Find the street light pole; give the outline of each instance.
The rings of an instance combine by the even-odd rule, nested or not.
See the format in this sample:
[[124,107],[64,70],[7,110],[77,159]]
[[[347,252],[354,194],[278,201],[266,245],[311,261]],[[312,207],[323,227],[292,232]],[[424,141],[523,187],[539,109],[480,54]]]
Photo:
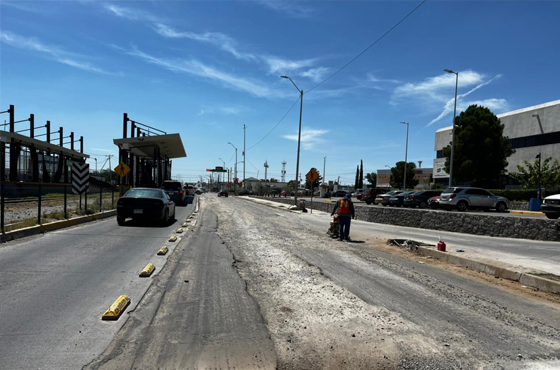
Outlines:
[[407,125],[406,144],[405,154],[404,171],[404,178],[403,191],[407,190],[406,189],[406,183],[407,165],[407,161],[408,143],[409,127],[409,123],[405,122],[400,122],[401,124],[405,124]]
[[298,196],[297,198],[297,193],[299,189],[299,182],[298,177],[299,171],[300,151],[301,135],[302,117],[302,113],[303,99],[304,91],[299,89],[292,79],[289,77],[284,75],[279,77],[289,79],[295,87],[300,93],[300,116],[299,120],[298,143],[297,155],[296,174],[296,180],[297,188],[294,194],[295,204],[296,208],[298,206],[297,202]]
[[538,184],[538,194],[539,204],[540,204],[542,199],[541,192],[541,153],[540,153],[535,157],[539,159],[538,168],[538,176],[537,180]]
[[235,149],[235,172],[234,187],[235,195],[237,195],[237,184],[235,183],[235,179],[237,179],[237,149],[231,142],[227,142]]
[[325,156],[324,159],[323,177],[323,182],[326,183],[326,162],[327,156]]
[[247,188],[245,187],[245,183],[246,177],[245,179],[246,174],[245,170],[246,166],[246,127],[244,123],[243,127],[244,131],[244,139],[243,158],[243,184],[244,186],[242,187]]
[[444,69],[444,72],[451,73],[455,74],[456,76],[455,103],[454,101],[454,114],[453,121],[451,151],[450,164],[449,183],[448,187],[452,187],[453,181],[453,174],[454,152],[455,130],[455,124],[456,112],[457,102],[458,82],[458,78],[459,72],[455,72],[449,69]]

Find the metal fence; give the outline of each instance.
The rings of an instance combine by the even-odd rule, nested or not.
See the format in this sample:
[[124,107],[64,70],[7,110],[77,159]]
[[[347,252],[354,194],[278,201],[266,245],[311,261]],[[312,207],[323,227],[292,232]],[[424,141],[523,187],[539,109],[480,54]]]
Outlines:
[[2,234],[14,230],[38,225],[59,220],[63,220],[81,216],[114,209],[119,196],[119,189],[115,187],[90,186],[87,193],[77,195],[72,193],[72,185],[68,183],[15,182],[7,181],[0,181],[0,195],[1,207],[0,218]]

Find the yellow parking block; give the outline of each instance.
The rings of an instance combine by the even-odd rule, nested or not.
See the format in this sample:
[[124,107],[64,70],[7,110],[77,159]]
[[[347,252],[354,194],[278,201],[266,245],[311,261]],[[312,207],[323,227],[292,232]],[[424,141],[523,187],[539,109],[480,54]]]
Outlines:
[[158,249],[157,255],[163,255],[167,254],[168,250],[168,248],[169,247],[166,246],[162,247],[159,251]]
[[325,203],[333,203],[332,200],[326,200]]
[[118,320],[118,319],[124,311],[131,301],[127,295],[121,295],[105,312],[102,316],[102,320]]
[[182,225],[182,227],[187,227],[188,225],[187,221],[186,223],[185,221]]
[[526,211],[514,210],[510,210],[509,213],[513,214],[530,215],[539,216],[543,216],[546,215],[542,212]]
[[176,231],[176,233],[183,233],[183,229],[182,228],[178,228]]
[[174,235],[170,237],[168,241],[171,242],[176,242],[177,240],[177,236]]
[[139,274],[139,277],[150,277],[153,272],[155,271],[155,267],[153,263],[149,263]]

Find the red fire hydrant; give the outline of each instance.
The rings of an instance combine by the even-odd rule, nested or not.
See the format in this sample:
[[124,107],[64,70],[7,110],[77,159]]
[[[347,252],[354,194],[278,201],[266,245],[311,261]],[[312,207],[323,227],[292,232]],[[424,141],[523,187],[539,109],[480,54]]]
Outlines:
[[446,243],[444,241],[440,240],[437,245],[437,250],[440,251],[446,251]]

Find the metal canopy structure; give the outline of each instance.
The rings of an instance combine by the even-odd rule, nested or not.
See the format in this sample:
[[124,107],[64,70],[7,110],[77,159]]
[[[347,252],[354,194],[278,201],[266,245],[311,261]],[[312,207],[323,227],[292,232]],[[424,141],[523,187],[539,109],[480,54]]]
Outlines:
[[[123,119],[123,137],[118,139],[114,139],[114,144],[119,147],[119,154],[120,162],[125,164],[131,170],[121,180],[121,185],[136,187],[139,186],[156,187],[160,187],[164,181],[171,179],[171,159],[178,158],[183,158],[187,156],[180,134],[177,133],[169,134],[163,131],[139,122],[129,119],[128,114],[124,112]],[[127,136],[130,131],[130,137]]]
[[33,147],[38,150],[48,151],[52,153],[61,154],[66,156],[69,158],[77,160],[81,162],[90,157],[88,154],[86,154],[54,144],[45,142],[16,133],[9,132],[0,130],[0,142],[10,143],[13,138],[15,143],[28,147]]
[[153,136],[143,136],[124,139],[114,139],[114,144],[118,146],[120,149],[128,151],[132,154],[139,156],[153,158],[159,147],[159,152],[161,156],[168,159],[181,158],[187,157],[180,134],[177,133],[173,134],[169,134]]

